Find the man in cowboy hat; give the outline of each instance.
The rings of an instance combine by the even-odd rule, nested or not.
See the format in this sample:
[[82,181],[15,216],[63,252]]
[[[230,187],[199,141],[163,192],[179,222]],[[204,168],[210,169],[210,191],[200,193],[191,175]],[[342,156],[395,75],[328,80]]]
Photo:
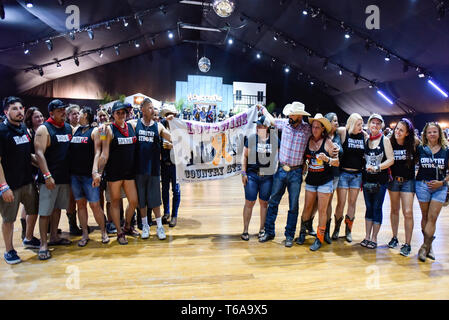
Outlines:
[[263,108],[263,113],[277,129],[282,130],[281,147],[280,145],[279,156],[280,165],[274,177],[272,191],[269,201],[265,226],[265,234],[259,238],[259,242],[264,242],[274,239],[275,235],[275,221],[277,216],[279,204],[287,188],[289,195],[289,208],[286,228],[284,233],[286,237],[285,246],[292,247],[297,223],[298,216],[299,196],[302,182],[303,158],[307,143],[311,134],[311,128],[309,123],[303,121],[303,116],[310,116],[302,102],[295,102],[288,104],[284,107],[283,113],[289,120],[275,119]]

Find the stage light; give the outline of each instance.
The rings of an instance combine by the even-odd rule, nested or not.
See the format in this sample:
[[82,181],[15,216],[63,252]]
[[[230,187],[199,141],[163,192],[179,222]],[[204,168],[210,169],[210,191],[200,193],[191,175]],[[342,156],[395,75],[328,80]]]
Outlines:
[[140,45],[138,41],[136,39],[135,43],[135,47],[138,48],[140,47]]
[[446,98],[448,98],[448,94],[443,90],[436,84],[431,80],[429,78],[428,83],[430,84],[441,94]]
[[389,53],[388,52],[385,58],[385,61],[389,62],[391,59],[391,57]]
[[314,81],[310,81],[310,85],[313,86],[315,84]]
[[231,38],[229,39],[228,40],[228,44],[231,45],[233,44],[233,39]]
[[24,46],[24,54],[26,55],[30,54],[30,52],[29,48],[28,48]]
[[276,42],[279,38],[280,34],[279,33],[275,33],[273,37],[273,38]]
[[340,68],[339,73],[339,75],[342,76],[343,74],[343,72]]
[[421,73],[417,76],[420,78],[424,78],[425,76],[425,74],[423,73]]
[[260,59],[261,58],[261,54],[259,53],[257,53],[256,56],[257,59]]
[[382,91],[378,90],[377,93],[384,99],[389,103],[392,105],[394,104],[392,100],[385,95]]
[[230,0],[215,0],[212,5],[213,9],[217,15],[223,18],[229,17],[232,13],[234,11],[235,5],[234,1]]
[[39,67],[38,70],[41,77],[45,74],[44,73],[42,67]]
[[123,18],[123,21],[124,27],[127,27],[129,24],[125,18]]
[[31,1],[25,1],[26,7],[29,8],[33,8],[33,2]]
[[308,12],[307,9],[304,9],[302,12],[302,14],[306,16],[307,14],[308,16]]
[[119,47],[117,44],[115,47],[114,45],[115,52],[117,56],[121,54],[120,53]]
[[290,69],[287,65],[284,69],[285,74],[286,73],[289,73],[290,71]]
[[168,33],[168,37],[171,39],[173,39],[174,35],[173,32],[169,31]]
[[69,31],[69,36],[72,41],[75,40],[75,33],[76,32],[72,31],[70,33]]
[[88,31],[87,32],[90,39],[93,40],[94,38],[94,33],[92,29],[90,28],[86,30]]
[[77,67],[78,65],[79,67],[80,62],[79,64],[79,60],[77,56],[74,57],[74,61]]
[[46,44],[49,51],[52,51],[53,49],[53,44],[51,39],[49,39],[45,41]]
[[346,31],[345,34],[345,38],[348,39],[352,36],[350,36],[350,31]]
[[143,21],[142,17],[141,17],[137,15],[135,16],[137,21],[140,27],[141,26],[143,25]]
[[110,30],[111,28],[110,22],[106,22],[106,26],[105,26],[107,30]]
[[104,57],[103,56],[103,50],[99,50],[98,53],[100,58]]

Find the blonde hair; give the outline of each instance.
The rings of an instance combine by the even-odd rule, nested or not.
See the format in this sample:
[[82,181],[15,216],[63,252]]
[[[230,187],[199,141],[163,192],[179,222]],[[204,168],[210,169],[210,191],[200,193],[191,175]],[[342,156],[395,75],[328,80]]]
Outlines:
[[363,125],[363,119],[360,114],[356,113],[352,113],[348,119],[346,125],[346,129],[350,135],[351,134],[352,134],[354,130],[356,124],[358,120],[361,120]]
[[449,145],[449,144],[444,135],[441,126],[436,122],[428,122],[423,129],[422,134],[422,145],[426,145],[428,144],[428,140],[426,136],[426,132],[429,127],[432,126],[436,127],[437,128],[439,133],[438,144],[442,147],[447,148]]

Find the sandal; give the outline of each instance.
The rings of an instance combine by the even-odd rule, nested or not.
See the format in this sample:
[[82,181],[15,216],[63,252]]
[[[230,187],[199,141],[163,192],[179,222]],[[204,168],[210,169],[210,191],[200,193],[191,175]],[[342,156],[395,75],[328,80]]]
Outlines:
[[104,234],[104,237],[102,234],[102,241],[100,241],[104,244],[106,244],[110,242],[110,240],[107,234]]
[[46,250],[40,250],[38,253],[38,259],[41,260],[47,260],[51,258],[51,255],[49,250],[48,249]]
[[363,247],[367,247],[370,242],[369,240],[365,239],[359,244]]
[[58,239],[60,240],[55,241],[51,241],[47,244],[50,246],[66,245],[70,245],[72,243],[69,239],[63,238]]
[[368,245],[367,243],[367,248],[372,249],[378,248],[377,247],[377,243],[372,241],[369,241]]
[[243,233],[241,235],[241,239],[245,241],[248,241],[249,240],[249,236],[248,232]]
[[90,239],[88,238],[86,239],[82,239],[78,241],[78,246],[80,247],[84,247],[86,246]]
[[124,233],[123,232],[119,234],[117,234],[117,240],[120,245],[127,245],[128,243],[128,242],[126,238]]

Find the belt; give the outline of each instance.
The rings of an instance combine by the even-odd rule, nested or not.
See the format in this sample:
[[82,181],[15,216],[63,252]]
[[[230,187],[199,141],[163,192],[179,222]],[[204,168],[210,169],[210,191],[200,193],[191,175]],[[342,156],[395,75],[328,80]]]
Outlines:
[[396,176],[392,178],[394,179],[393,180],[398,182],[401,183],[410,180],[403,177]]
[[289,171],[298,169],[302,167],[302,165],[295,166],[291,166],[284,164],[280,163],[280,165],[285,172],[289,172]]

